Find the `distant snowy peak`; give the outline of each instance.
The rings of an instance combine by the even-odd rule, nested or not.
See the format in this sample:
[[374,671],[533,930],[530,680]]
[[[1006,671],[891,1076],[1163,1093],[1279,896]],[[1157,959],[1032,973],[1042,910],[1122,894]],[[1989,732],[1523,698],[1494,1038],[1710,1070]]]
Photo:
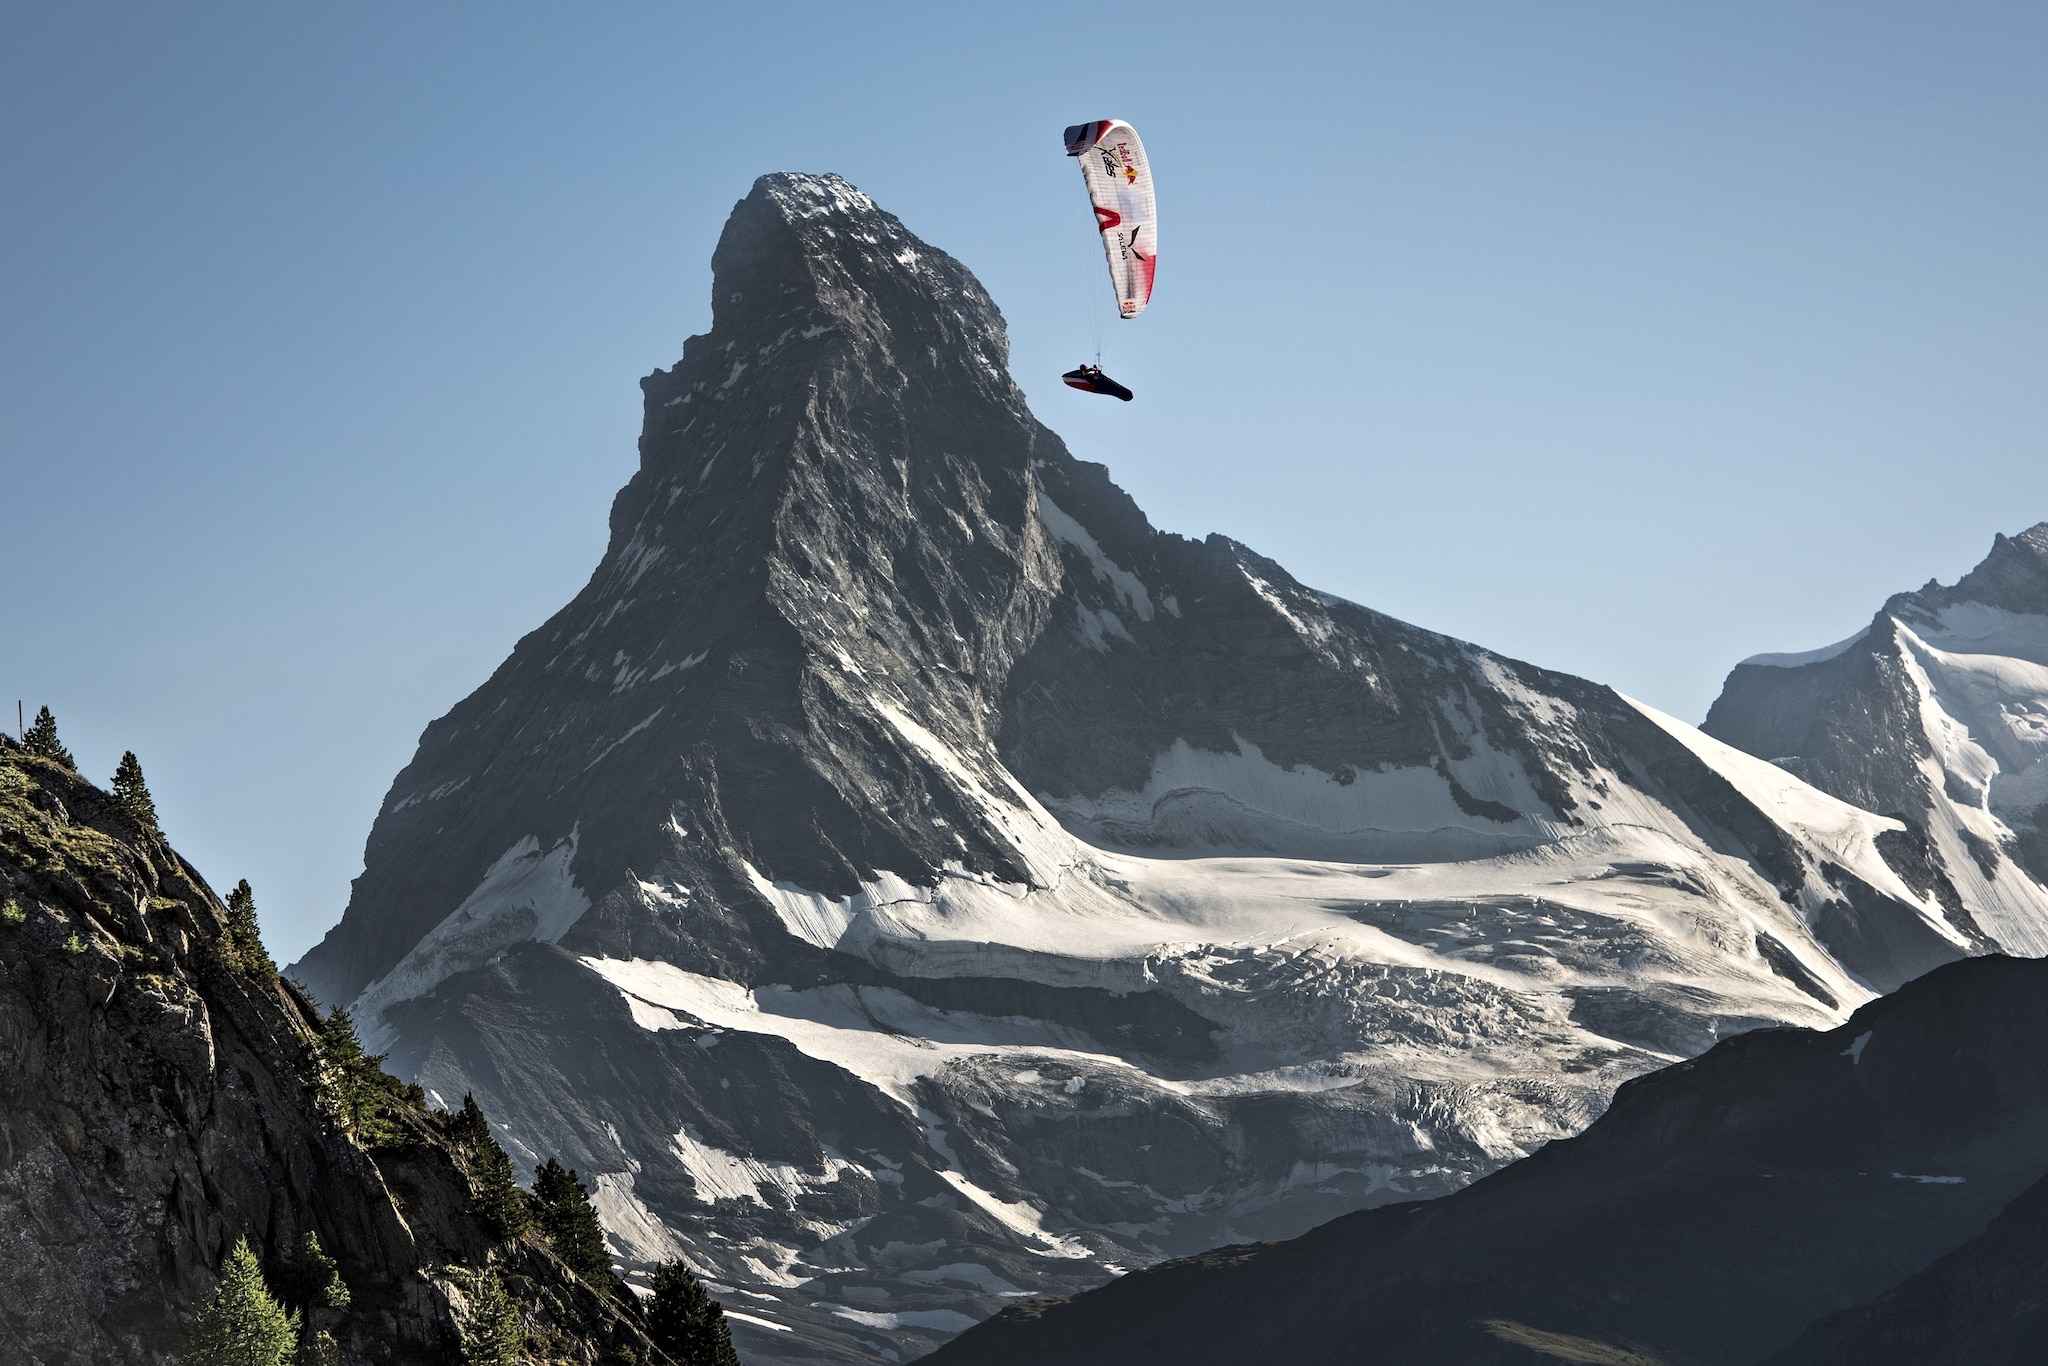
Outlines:
[[1868,810],[1898,815],[1925,850],[1921,880],[1950,906],[1950,919],[1979,946],[2032,955],[2048,953],[2048,522],[2013,537],[1999,535],[1985,560],[1950,588],[1937,583],[1891,598],[1869,626],[1847,641],[1806,655],[1760,655],[1736,667],[1706,720],[1705,730]]

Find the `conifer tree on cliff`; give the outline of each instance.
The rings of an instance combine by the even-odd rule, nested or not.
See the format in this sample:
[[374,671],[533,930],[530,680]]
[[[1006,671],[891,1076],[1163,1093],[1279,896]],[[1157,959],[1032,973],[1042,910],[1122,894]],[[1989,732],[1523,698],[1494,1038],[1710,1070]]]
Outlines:
[[59,740],[53,714],[47,706],[40,706],[34,721],[27,729],[23,737],[23,747],[27,752],[61,763],[75,771],[76,763],[69,751]]
[[601,1227],[587,1192],[573,1170],[564,1169],[552,1156],[536,1171],[534,1189],[537,1221],[547,1236],[556,1255],[594,1289],[610,1294],[614,1283],[611,1263]]
[[649,1336],[679,1366],[741,1366],[720,1304],[709,1295],[681,1260],[661,1263],[652,1277],[652,1294],[644,1303]]
[[325,1309],[345,1310],[351,1306],[352,1295],[340,1274],[338,1261],[324,1249],[316,1231],[308,1229],[302,1233],[294,1251],[277,1277],[277,1292],[285,1302],[297,1305],[310,1312]]
[[238,1239],[224,1262],[218,1286],[199,1309],[192,1326],[186,1350],[180,1358],[181,1366],[285,1366],[292,1358],[297,1338],[297,1315],[287,1312],[268,1291],[258,1262],[246,1239]]
[[113,777],[112,790],[117,806],[147,829],[154,830],[157,826],[157,813],[145,782],[140,765],[133,751],[125,751]]
[[490,1130],[488,1121],[471,1093],[466,1093],[462,1107],[449,1121],[449,1136],[462,1154],[473,1185],[475,1212],[498,1238],[515,1237],[531,1226],[532,1218],[512,1164]]
[[274,974],[276,970],[262,942],[252,890],[247,880],[242,878],[230,893],[226,903],[227,916],[224,937],[233,957],[245,971],[267,971]]
[[470,1302],[470,1325],[463,1335],[461,1366],[515,1366],[521,1360],[525,1337],[516,1308],[507,1294],[497,1271],[487,1271],[477,1283]]
[[390,1095],[381,1065],[385,1054],[371,1055],[364,1050],[349,1011],[337,1006],[321,1025],[318,1040],[325,1094],[342,1129],[368,1149],[391,1139],[397,1130],[384,1113]]

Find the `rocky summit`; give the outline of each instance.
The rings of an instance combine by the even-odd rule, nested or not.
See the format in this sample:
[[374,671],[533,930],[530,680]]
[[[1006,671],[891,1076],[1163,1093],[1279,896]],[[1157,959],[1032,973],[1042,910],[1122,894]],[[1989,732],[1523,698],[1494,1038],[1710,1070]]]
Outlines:
[[1357,1208],[1452,1191],[1598,1116],[1617,1084],[1760,1025],[1834,1026],[1875,993],[1989,945],[1983,918],[1939,879],[1925,822],[1872,813],[1602,686],[1514,661],[1310,589],[1241,543],[1167,534],[1032,416],[1009,374],[1001,314],[969,273],[836,176],[767,175],[735,209],[715,253],[712,327],[646,380],[640,468],[614,502],[609,549],[585,589],[426,733],[380,809],[346,915],[296,970],[322,999],[352,1004],[370,1042],[442,1104],[473,1090],[527,1165],[550,1153],[591,1176],[616,1255],[629,1269],[679,1255],[713,1283],[753,1361],[906,1361],[1020,1297],[1092,1287],[1123,1270],[1247,1238],[1285,1237]]

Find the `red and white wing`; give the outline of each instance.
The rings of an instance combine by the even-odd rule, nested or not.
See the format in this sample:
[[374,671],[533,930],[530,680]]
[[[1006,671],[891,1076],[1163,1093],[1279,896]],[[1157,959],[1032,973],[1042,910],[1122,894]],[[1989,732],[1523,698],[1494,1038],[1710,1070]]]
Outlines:
[[1153,289],[1157,254],[1157,212],[1152,179],[1143,145],[1130,124],[1116,120],[1100,120],[1068,128],[1066,134],[1067,152],[1080,160],[1084,181],[1103,242],[1121,317],[1134,318],[1147,306]]

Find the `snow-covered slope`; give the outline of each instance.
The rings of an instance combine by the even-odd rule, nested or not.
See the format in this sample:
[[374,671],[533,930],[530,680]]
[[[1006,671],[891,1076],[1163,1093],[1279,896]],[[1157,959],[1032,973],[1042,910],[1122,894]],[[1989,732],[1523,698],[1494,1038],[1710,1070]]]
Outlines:
[[905,1360],[1018,1296],[1094,1285],[1120,1269],[1242,1238],[1284,1236],[1361,1205],[1449,1190],[1591,1120],[1620,1081],[1760,1023],[1832,1024],[1874,992],[1966,952],[1968,919],[1928,889],[1909,833],[1595,684],[1527,666],[1311,590],[1239,543],[1159,534],[1100,467],[1073,460],[1010,383],[1000,315],[969,274],[836,177],[772,175],[738,206],[715,255],[714,327],[647,381],[641,468],[614,504],[611,547],[587,588],[426,735],[380,812],[346,917],[296,970],[443,1101],[473,1089],[525,1162],[556,1153],[590,1178],[622,1259],[684,1255],[728,1297],[754,1361]]
[[1941,896],[1976,943],[2032,956],[2048,954],[2048,522],[2013,537],[1999,536],[1986,560],[1950,589],[1937,584],[1893,597],[1862,632],[1837,646],[1804,654],[1756,656],[1735,668],[1707,720],[1706,730],[1849,801],[1898,816],[1928,851],[1915,883]]

